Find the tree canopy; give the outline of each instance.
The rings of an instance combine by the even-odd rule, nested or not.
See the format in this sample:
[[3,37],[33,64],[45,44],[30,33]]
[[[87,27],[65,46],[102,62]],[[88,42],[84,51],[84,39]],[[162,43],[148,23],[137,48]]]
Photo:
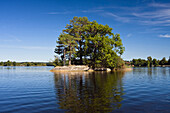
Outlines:
[[[6,62],[0,62],[0,66],[48,66],[49,62],[45,63],[46,62],[19,62],[7,60]],[[53,66],[53,65],[52,64],[52,66]]]
[[150,67],[155,66],[153,67],[165,65],[170,65],[170,56],[168,62],[164,56],[161,60],[159,60],[154,58],[153,61],[151,56],[150,56],[146,58],[148,59],[147,60],[143,59],[138,58],[140,59],[134,59],[131,61],[131,65],[134,65],[136,67],[140,67],[141,66],[145,67],[146,66]]
[[80,65],[87,64],[93,68],[98,67],[106,67],[113,68],[120,67],[125,64],[124,63],[122,59],[120,57],[123,53],[125,49],[123,46],[122,41],[119,34],[115,34],[111,31],[114,30],[107,25],[104,25],[100,24],[95,21],[89,21],[87,17],[74,17],[71,21],[70,19],[70,24],[67,24],[65,28],[62,32],[60,36],[58,37],[57,44],[55,51],[58,55],[65,56],[68,60],[69,58],[69,65],[71,65],[72,58],[73,59],[78,60]]

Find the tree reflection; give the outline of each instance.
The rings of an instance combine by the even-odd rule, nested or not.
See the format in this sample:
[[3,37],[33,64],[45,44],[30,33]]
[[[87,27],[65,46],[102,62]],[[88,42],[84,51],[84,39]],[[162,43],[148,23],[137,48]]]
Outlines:
[[124,72],[106,73],[91,73],[85,72],[87,73],[66,73],[62,74],[58,73],[54,73],[56,91],[57,95],[57,100],[59,100],[59,103],[60,109],[64,109],[68,112],[89,112],[87,113],[94,112],[110,112],[115,109],[119,109],[121,106],[122,97],[123,93],[122,82],[122,78],[124,74]]

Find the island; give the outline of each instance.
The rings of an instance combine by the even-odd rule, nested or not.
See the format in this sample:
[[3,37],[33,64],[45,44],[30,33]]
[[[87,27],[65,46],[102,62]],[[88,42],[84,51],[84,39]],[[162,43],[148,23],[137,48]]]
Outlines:
[[122,41],[120,37],[120,34],[116,34],[112,33],[113,29],[107,25],[103,25],[98,23],[95,21],[89,21],[87,17],[74,17],[70,22],[70,23],[66,25],[65,29],[63,29],[57,40],[57,44],[54,52],[57,54],[55,61],[56,67],[50,71],[109,71],[123,69],[125,68],[125,64],[121,56],[124,52],[125,51],[125,47],[123,46]]

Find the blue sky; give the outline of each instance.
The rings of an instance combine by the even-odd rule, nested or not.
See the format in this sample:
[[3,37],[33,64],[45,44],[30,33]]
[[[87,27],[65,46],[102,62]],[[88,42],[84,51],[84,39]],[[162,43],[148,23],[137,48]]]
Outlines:
[[50,59],[54,59],[54,49],[56,45],[56,41],[63,28],[68,24],[71,19],[75,16],[81,17],[86,16],[91,21],[95,20],[101,24],[106,24],[113,28],[113,33],[119,33],[121,37],[126,50],[122,57],[122,58],[126,60],[130,60],[134,58],[141,58],[146,59],[148,55],[154,58],[161,59],[164,57],[169,58],[170,54],[170,0],[83,0],[85,1],[77,0],[0,0],[0,61],[12,60],[13,61],[49,61]]

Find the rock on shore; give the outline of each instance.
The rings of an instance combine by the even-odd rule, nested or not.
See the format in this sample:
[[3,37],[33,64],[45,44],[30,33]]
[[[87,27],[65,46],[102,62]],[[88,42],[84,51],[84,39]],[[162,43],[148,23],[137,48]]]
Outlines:
[[[94,70],[89,68],[88,66],[84,65],[72,65],[70,66],[57,66],[51,70],[49,71],[54,72],[69,72],[84,71],[92,72],[95,71],[105,71],[109,72],[112,70],[108,68],[95,68]],[[133,69],[131,68],[125,68],[123,69],[117,69],[112,71],[130,71]]]
[[71,66],[57,66],[51,70],[49,71],[54,72],[58,72],[65,71],[63,72],[68,71],[85,71],[89,70],[89,67],[84,65],[75,65],[77,66],[73,65]]

